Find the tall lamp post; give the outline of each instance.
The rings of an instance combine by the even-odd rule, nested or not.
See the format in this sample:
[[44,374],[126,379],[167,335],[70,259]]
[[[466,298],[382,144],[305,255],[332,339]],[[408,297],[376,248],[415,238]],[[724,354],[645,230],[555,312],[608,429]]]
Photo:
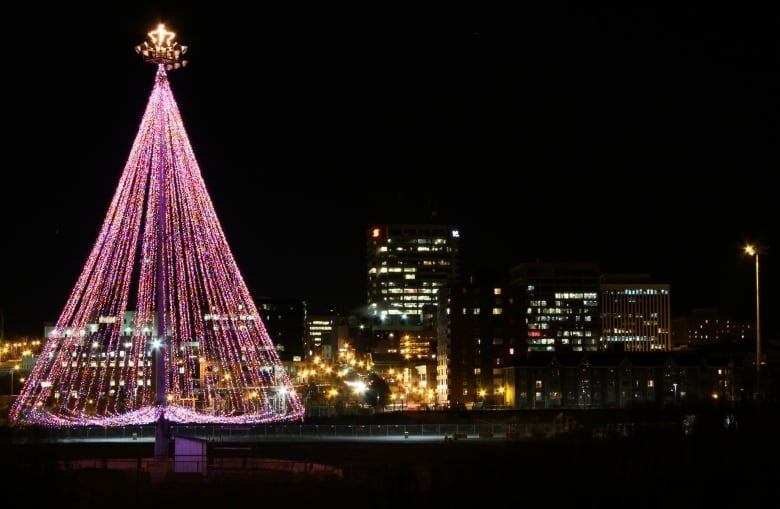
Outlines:
[[755,392],[754,396],[756,400],[760,400],[760,377],[761,355],[761,337],[760,314],[760,271],[759,260],[760,250],[752,244],[749,244],[744,247],[744,252],[755,259],[755,266],[756,318],[756,373]]

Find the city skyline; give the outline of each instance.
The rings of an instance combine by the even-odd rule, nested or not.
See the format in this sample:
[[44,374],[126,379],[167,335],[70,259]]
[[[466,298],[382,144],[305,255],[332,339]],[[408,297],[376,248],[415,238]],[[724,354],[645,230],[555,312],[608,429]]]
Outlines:
[[[140,29],[161,17],[172,22],[199,53],[187,72],[172,78],[183,103],[183,114],[239,264],[254,296],[306,299],[313,308],[352,309],[365,300],[365,230],[375,224],[431,222],[459,225],[465,271],[487,268],[503,273],[517,263],[537,260],[598,262],[604,272],[650,272],[655,280],[671,284],[673,314],[682,315],[697,307],[716,307],[740,320],[752,319],[752,263],[739,251],[744,240],[774,246],[772,190],[762,184],[762,172],[777,167],[776,136],[778,57],[769,31],[716,28],[726,12],[674,21],[661,11],[584,13],[576,10],[562,12],[564,31],[550,12],[533,11],[511,35],[479,20],[440,25],[420,22],[392,27],[319,26],[313,19],[298,27],[290,16],[259,34],[232,12],[209,19],[201,12],[115,9],[97,23],[95,14],[68,11],[41,21],[31,51],[52,46],[66,34],[91,32],[100,43],[91,62],[78,63],[68,51],[47,53],[47,65],[20,55],[8,56],[23,79],[10,84],[16,101],[9,105],[17,126],[8,141],[12,157],[3,187],[6,242],[2,299],[7,334],[39,334],[43,321],[54,321],[92,241],[123,164],[150,74],[129,49]],[[224,71],[242,75],[229,89],[220,76]],[[260,65],[247,60],[252,36],[261,38],[253,52]],[[762,268],[766,280],[773,278],[772,256]],[[685,21],[693,23],[684,37],[675,27]],[[771,289],[764,297],[764,309],[773,309]],[[770,339],[777,329],[768,321],[765,335]]]
[[767,506],[774,499],[780,412],[780,344],[774,263],[778,210],[773,174],[780,164],[780,60],[777,13],[752,7],[512,5],[505,13],[478,5],[404,9],[396,4],[355,6],[143,1],[99,5],[15,3],[6,8],[4,170],[0,179],[0,463],[8,500],[57,507],[237,507],[241,506],[518,507],[536,500],[553,507]]

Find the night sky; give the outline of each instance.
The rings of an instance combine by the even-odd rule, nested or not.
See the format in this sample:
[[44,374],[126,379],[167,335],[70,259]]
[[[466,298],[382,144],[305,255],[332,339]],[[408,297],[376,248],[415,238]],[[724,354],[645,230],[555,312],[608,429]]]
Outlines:
[[384,12],[323,10],[251,11],[221,1],[208,7],[144,7],[142,2],[96,10],[63,5],[52,10],[30,3],[4,15],[18,41],[4,46],[3,155],[0,178],[2,216],[0,294],[7,334],[41,334],[43,321],[55,321],[93,243],[124,164],[153,84],[154,69],[132,51],[158,21],[166,22],[190,48],[188,68],[171,74],[172,86],[223,227],[253,295],[306,298],[312,309],[351,309],[365,300],[365,229],[374,223],[439,221],[460,225],[465,268],[504,271],[513,263],[534,260],[599,262],[606,272],[647,272],[672,286],[672,312],[683,315],[693,307],[717,307],[741,320],[753,319],[752,263],[739,252],[744,240],[755,240],[771,248],[763,266],[767,333],[778,332],[772,311],[778,286],[772,247],[777,245],[778,193],[775,176],[780,164],[780,17],[774,12],[727,10],[588,10],[551,8],[506,12]]

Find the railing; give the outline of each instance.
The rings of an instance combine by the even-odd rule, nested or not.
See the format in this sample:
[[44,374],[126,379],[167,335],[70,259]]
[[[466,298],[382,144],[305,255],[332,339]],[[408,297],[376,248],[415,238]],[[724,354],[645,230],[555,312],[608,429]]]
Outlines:
[[[207,439],[213,442],[236,441],[279,440],[289,439],[294,440],[341,438],[383,438],[392,437],[401,438],[457,436],[462,437],[500,438],[537,438],[557,436],[575,431],[575,426],[567,423],[488,424],[454,424],[367,424],[363,425],[335,424],[275,424],[248,426],[208,425],[171,425],[171,434]],[[14,439],[18,441],[79,441],[84,440],[107,441],[147,441],[155,436],[154,426],[128,426],[116,428],[82,427],[29,431],[22,429],[14,430]],[[606,432],[624,435],[632,433],[633,424],[617,425]]]
[[343,477],[343,470],[336,466],[306,461],[244,457],[243,458],[197,457],[190,456],[165,459],[141,458],[94,458],[61,460],[56,464],[60,470],[69,471],[85,469],[101,469],[142,472],[150,475],[153,480],[158,480],[172,473],[194,473],[216,475],[229,474],[233,475],[238,474],[248,475],[278,473],[288,475],[293,474],[321,476],[339,478]]

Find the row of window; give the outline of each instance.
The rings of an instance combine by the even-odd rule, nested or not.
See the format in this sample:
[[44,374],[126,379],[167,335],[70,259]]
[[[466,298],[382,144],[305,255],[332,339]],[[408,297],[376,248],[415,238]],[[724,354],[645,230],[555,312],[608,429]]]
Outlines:
[[[492,310],[492,315],[503,315],[503,308],[499,307],[493,307]],[[481,315],[481,308],[473,308],[471,312],[475,315]],[[468,308],[464,307],[462,310],[462,314],[464,315],[468,314]],[[446,308],[446,312],[448,315],[451,313],[450,308]]]
[[593,292],[577,293],[564,292],[560,293],[555,293],[554,295],[555,299],[590,299],[594,300],[597,299],[597,293]]
[[658,289],[640,288],[635,289],[609,290],[603,291],[604,295],[668,295],[670,290],[666,289]]
[[[393,251],[398,252],[404,252],[408,251],[417,252],[451,252],[454,250],[450,247],[444,246],[432,246],[434,247],[420,245],[415,248],[411,247],[407,248],[399,246],[394,248]],[[381,246],[377,251],[381,253],[388,252],[388,246]]]

